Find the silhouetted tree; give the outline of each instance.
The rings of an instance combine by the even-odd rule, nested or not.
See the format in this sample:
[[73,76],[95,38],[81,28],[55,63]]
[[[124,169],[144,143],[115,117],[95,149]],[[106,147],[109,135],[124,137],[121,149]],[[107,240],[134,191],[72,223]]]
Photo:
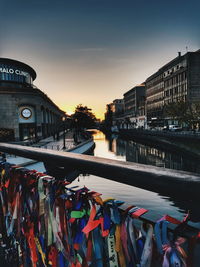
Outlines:
[[90,128],[95,126],[96,118],[94,114],[95,113],[92,113],[91,109],[86,106],[83,106],[82,104],[78,104],[75,109],[75,113],[71,116],[72,118],[74,127],[81,129],[84,128]]

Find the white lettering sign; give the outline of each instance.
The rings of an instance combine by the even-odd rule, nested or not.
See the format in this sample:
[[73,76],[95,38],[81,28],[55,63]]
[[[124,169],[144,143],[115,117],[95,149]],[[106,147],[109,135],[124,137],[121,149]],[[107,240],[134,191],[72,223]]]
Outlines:
[[28,73],[17,69],[15,70],[11,68],[0,68],[0,73],[14,74],[22,76],[28,77],[29,74]]

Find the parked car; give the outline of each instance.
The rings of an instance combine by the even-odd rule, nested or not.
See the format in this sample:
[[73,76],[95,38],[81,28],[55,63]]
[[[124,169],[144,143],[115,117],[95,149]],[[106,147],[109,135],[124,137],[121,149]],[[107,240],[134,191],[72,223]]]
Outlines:
[[166,125],[168,126],[164,126],[162,130],[165,131],[174,131],[172,132],[178,131],[182,131],[182,127],[181,127],[177,125]]
[[169,131],[175,131],[173,132],[178,131],[182,131],[182,127],[181,127],[177,125],[169,125]]
[[169,130],[169,126],[164,126],[162,129],[162,131],[168,131]]

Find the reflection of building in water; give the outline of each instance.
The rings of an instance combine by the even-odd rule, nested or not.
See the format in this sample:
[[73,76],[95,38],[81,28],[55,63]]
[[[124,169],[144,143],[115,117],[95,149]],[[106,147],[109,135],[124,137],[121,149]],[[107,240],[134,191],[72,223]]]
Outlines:
[[159,150],[155,148],[148,147],[146,148],[147,152],[147,162],[148,160],[147,164],[155,165],[156,166],[161,167],[165,167],[165,159],[166,153]]
[[178,153],[173,152],[169,152],[167,149],[163,150],[152,147],[129,140],[129,141],[114,137],[108,139],[109,147],[109,151],[113,152],[117,156],[126,158],[126,161],[133,162],[160,167],[171,169],[181,170],[186,171],[200,173],[200,167],[198,161],[193,158],[192,161],[190,156],[188,159],[187,155],[183,155]]
[[129,161],[134,162],[162,167],[173,169],[182,169],[183,167],[183,162],[182,157],[178,155],[165,152],[162,151],[155,148],[149,147],[132,141],[128,141],[127,143],[126,150],[126,160]]
[[114,155],[120,156],[124,156],[126,155],[125,150],[126,152],[126,141],[122,140],[123,139],[113,138],[111,137],[109,140],[109,151],[113,152],[114,153],[116,154]]
[[114,140],[110,135],[110,138],[108,138],[108,149],[109,151],[114,152],[113,147],[113,140]]
[[132,141],[127,141],[126,148],[126,160],[128,161],[135,162],[139,163],[148,164],[146,159],[147,155],[147,151],[144,145],[138,144]]
[[126,154],[126,141],[125,141],[121,139],[116,139],[116,152],[115,150],[116,155],[121,156],[125,156]]
[[111,139],[112,144],[111,149],[113,150],[110,150],[116,154],[116,139]]

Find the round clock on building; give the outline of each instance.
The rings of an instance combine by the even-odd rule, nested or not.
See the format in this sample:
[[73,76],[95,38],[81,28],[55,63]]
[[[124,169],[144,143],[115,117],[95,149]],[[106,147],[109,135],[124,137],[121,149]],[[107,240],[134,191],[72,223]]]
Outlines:
[[21,114],[24,119],[29,119],[32,115],[32,111],[28,108],[24,108],[21,110]]

